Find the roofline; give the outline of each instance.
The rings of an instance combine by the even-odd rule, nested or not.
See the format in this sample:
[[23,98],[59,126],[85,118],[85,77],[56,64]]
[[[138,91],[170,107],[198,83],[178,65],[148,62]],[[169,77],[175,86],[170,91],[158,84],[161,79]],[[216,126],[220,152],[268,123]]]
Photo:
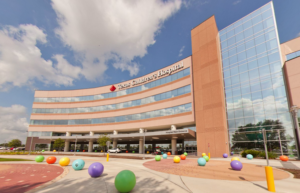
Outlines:
[[284,44],[290,41],[292,41],[298,38],[300,38],[300,36],[299,36],[297,37],[296,37],[292,39],[286,41],[282,43],[280,43],[280,45]]

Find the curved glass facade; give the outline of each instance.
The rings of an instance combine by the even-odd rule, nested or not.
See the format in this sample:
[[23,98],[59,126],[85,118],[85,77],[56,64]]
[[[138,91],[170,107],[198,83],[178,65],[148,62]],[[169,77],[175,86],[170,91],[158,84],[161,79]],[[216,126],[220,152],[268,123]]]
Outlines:
[[142,85],[127,89],[115,92],[106,93],[95,95],[88,96],[68,97],[57,97],[41,98],[37,98],[39,97],[34,98],[34,102],[42,102],[46,103],[57,102],[69,102],[86,101],[97,100],[116,97],[134,93],[142,91],[158,86],[171,82],[186,76],[190,75],[190,68],[187,68],[183,70],[168,76]]
[[279,44],[273,10],[271,2],[219,32],[221,41],[224,80],[226,99],[228,125],[232,149],[237,151],[245,148],[252,149],[263,149],[262,136],[261,129],[267,130],[268,145],[275,153],[280,153],[279,140],[281,141],[285,154],[292,154],[296,152],[294,145],[295,143],[290,114],[288,110],[288,106],[279,50]]
[[33,125],[73,125],[92,124],[113,123],[129,121],[139,120],[152,118],[166,116],[192,111],[192,107],[191,103],[188,103],[188,104],[162,109],[157,110],[153,111],[135,114],[121,116],[91,119],[83,119],[63,120],[30,120],[30,124]]
[[189,85],[174,90],[159,94],[141,99],[115,104],[105,105],[93,107],[63,108],[36,108],[32,110],[32,113],[49,113],[54,114],[73,113],[78,113],[95,112],[113,110],[131,107],[142,105],[159,101],[167,99],[185,94],[191,92],[191,86]]

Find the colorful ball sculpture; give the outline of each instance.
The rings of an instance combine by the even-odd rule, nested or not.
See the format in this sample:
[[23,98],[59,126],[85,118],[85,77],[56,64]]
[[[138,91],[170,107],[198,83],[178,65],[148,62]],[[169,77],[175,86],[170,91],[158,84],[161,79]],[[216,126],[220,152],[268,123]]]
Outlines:
[[224,153],[223,156],[223,158],[227,158],[228,156],[228,154]]
[[70,159],[68,157],[64,157],[59,160],[59,164],[62,166],[66,166],[69,165],[70,161]]
[[42,152],[45,152],[45,150],[42,150]]
[[247,154],[246,158],[250,160],[254,159],[253,158],[253,155],[249,154]]
[[161,152],[161,155],[165,154],[163,153],[165,152]]
[[184,154],[186,157],[188,155],[185,151]]
[[167,155],[171,155],[171,152],[168,152]]
[[53,152],[56,152],[56,150],[53,150]]
[[44,160],[44,156],[38,155],[40,156],[36,156],[35,161],[38,162],[43,162]]
[[185,160],[186,158],[186,157],[183,153],[180,157],[181,160]]
[[82,151],[85,152],[85,150]]
[[51,156],[47,158],[46,161],[48,164],[54,164],[56,161],[56,157],[52,156]]
[[73,152],[73,150],[70,151]]
[[163,159],[167,159],[167,154],[163,154]]
[[203,158],[199,158],[197,161],[199,166],[205,166],[206,164],[206,160]]
[[156,154],[155,159],[156,161],[160,161],[161,160],[161,156],[157,155]]
[[104,170],[104,166],[100,163],[98,162],[94,162],[96,163],[93,163],[89,166],[88,171],[89,175],[92,177],[98,177],[102,175],[100,174],[102,174]]
[[135,153],[135,151],[132,151],[132,153]]
[[115,185],[116,189],[120,192],[129,192],[135,187],[136,183],[136,179],[135,175],[132,171],[128,170],[124,170],[120,172],[119,172],[116,177],[115,180]]
[[285,162],[289,160],[288,156],[281,156],[280,160],[281,158],[281,161],[283,161]]
[[94,151],[97,152],[97,150]]
[[76,151],[79,152],[79,150]]
[[207,163],[209,161],[209,157],[205,155],[205,156],[202,157],[206,160]]
[[241,162],[237,160],[235,160],[230,163],[232,169],[234,170],[238,170],[238,171],[242,169],[243,166]]
[[180,158],[177,156],[176,155],[173,159],[174,163],[180,163]]
[[231,152],[230,154],[231,156],[234,155],[234,152]]
[[230,160],[232,161],[236,160],[239,161],[241,160],[237,157],[234,157]]
[[76,170],[82,170],[85,164],[85,161],[81,159],[76,159],[78,160],[75,160],[72,164],[73,169]]
[[202,153],[202,157],[206,156],[206,153]]
[[125,152],[128,153],[128,151]]

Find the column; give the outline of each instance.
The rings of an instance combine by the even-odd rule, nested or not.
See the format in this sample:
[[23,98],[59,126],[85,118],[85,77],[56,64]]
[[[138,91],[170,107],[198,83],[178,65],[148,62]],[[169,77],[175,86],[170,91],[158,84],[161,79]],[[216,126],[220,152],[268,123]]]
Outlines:
[[66,136],[71,136],[71,132],[66,132]]
[[139,152],[140,154],[144,153],[143,150],[144,142],[143,138],[140,138],[139,143]]
[[[114,138],[113,141],[113,148],[117,148],[117,138]],[[117,135],[118,133],[118,131],[114,130],[113,133],[113,135]]]
[[89,141],[88,152],[92,152],[93,150],[93,140],[91,140]]
[[68,152],[69,151],[69,147],[70,143],[69,141],[65,141],[65,143],[64,152]]
[[171,130],[176,130],[177,129],[175,125],[171,125]]
[[171,142],[172,150],[172,155],[175,155],[176,147],[177,143],[177,139],[176,138],[172,138]]

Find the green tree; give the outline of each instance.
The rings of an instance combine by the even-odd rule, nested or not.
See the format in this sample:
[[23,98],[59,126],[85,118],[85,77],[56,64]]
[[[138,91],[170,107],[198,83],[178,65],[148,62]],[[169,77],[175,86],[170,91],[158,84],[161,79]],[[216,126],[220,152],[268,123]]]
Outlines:
[[105,149],[106,145],[107,140],[108,141],[112,142],[111,141],[110,137],[107,136],[107,134],[106,134],[99,136],[99,137],[97,141],[100,147],[102,147],[102,148],[104,151],[105,153],[106,147]]
[[11,140],[8,144],[9,147],[20,147],[21,145],[21,141],[18,139],[15,139]]
[[62,150],[60,149],[63,148],[65,145],[65,141],[60,138],[59,138],[55,140],[54,143],[53,147],[56,148],[58,148],[58,150]]

